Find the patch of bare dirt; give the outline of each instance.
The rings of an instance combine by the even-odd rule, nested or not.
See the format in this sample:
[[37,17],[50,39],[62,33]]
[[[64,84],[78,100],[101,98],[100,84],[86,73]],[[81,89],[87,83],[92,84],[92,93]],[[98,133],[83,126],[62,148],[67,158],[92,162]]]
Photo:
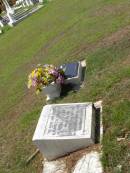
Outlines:
[[87,52],[92,52],[96,49],[103,47],[108,47],[118,43],[124,38],[128,36],[129,38],[130,30],[130,25],[127,26],[115,32],[110,35],[107,36],[99,41],[98,42],[84,45],[80,45],[80,47],[75,48],[72,53],[71,51],[68,56],[75,57],[79,56],[80,54],[80,56]]
[[130,55],[128,55],[128,56],[124,61],[123,60],[121,64],[124,65],[129,66],[130,64]]
[[117,43],[122,40],[122,39],[130,34],[130,25],[123,28],[124,29],[119,30],[111,35],[101,40],[102,41],[97,44],[98,47],[105,46],[107,47]]
[[111,4],[104,6],[101,8],[101,7],[96,10],[94,11],[96,12],[92,12],[94,13],[90,15],[93,16],[97,16],[98,17],[99,16],[112,15],[110,14],[114,15],[115,14],[116,15],[122,13],[126,10],[127,10],[128,12],[129,8],[128,4],[124,4],[126,3],[122,4],[112,5]]

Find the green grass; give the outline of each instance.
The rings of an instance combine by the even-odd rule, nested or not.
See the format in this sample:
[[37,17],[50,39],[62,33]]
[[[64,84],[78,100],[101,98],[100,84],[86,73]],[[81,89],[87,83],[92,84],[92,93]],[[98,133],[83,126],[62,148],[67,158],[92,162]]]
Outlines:
[[[35,149],[31,141],[37,122],[41,109],[46,104],[44,95],[36,96],[32,91],[28,91],[26,86],[28,73],[39,63],[52,63],[57,65],[63,63],[75,60],[86,59],[87,65],[87,69],[85,81],[85,87],[78,92],[69,92],[67,96],[56,100],[56,103],[71,102],[81,102],[103,100],[103,111],[105,132],[103,142],[103,154],[102,161],[106,172],[115,173],[118,171],[116,167],[121,164],[122,166],[122,173],[127,173],[130,169],[128,166],[129,160],[129,152],[128,141],[117,143],[116,138],[122,135],[122,131],[125,127],[130,132],[130,94],[129,90],[130,86],[130,51],[129,47],[130,43],[130,31],[124,32],[124,28],[129,25],[130,13],[130,4],[129,0],[86,0],[75,0],[71,1],[67,0],[55,0],[47,4],[36,13],[22,22],[12,29],[6,29],[4,34],[0,36],[0,84],[0,96],[1,100],[0,107],[0,144],[1,148],[0,157],[0,173],[17,173],[21,172],[28,173],[36,173],[41,171],[41,160],[40,156],[36,157],[27,167],[25,164],[27,158]],[[122,30],[122,34],[125,33],[122,37],[118,35],[114,42],[107,38],[119,30]],[[104,45],[100,44],[104,38],[109,44]]]

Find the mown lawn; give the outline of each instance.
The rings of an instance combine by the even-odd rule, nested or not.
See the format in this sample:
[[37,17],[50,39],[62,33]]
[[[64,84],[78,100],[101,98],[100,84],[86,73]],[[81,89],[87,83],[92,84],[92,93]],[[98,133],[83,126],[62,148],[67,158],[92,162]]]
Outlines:
[[[27,158],[35,149],[31,141],[33,134],[41,109],[46,104],[44,95],[37,95],[31,90],[29,91],[26,86],[28,73],[39,63],[52,63],[57,65],[74,60],[86,59],[87,67],[85,85],[79,92],[69,92],[67,96],[57,100],[56,103],[71,102],[82,102],[103,100],[103,112],[105,132],[103,142],[103,154],[102,161],[106,173],[118,173],[117,167],[122,164],[122,169],[121,173],[126,173],[130,172],[130,97],[130,0],[80,0],[75,0],[71,1],[67,0],[55,0],[47,4],[38,12],[22,22],[14,28],[9,30],[0,36],[0,92],[0,107],[0,173],[38,173],[42,170],[41,165],[41,156],[38,155],[27,167],[25,164]],[[117,142],[117,137],[121,137],[128,132],[126,141]]]

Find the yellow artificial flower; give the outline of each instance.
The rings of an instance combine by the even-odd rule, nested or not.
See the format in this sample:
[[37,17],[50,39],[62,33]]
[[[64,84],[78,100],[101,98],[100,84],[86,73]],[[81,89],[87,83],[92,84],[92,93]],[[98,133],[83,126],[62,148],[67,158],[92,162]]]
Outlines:
[[28,82],[28,87],[29,89],[32,85],[32,81],[30,79]]
[[43,71],[43,69],[42,68],[38,68],[38,71],[41,75]]

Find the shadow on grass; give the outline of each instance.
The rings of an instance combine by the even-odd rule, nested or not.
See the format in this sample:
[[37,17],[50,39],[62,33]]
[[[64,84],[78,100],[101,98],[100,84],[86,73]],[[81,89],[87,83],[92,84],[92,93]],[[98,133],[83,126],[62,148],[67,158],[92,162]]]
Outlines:
[[82,67],[82,73],[81,82],[84,82],[86,69],[86,65],[85,67]]
[[95,141],[96,145],[98,143],[100,143],[100,136],[101,136],[100,132],[101,134],[100,127],[101,115],[100,108],[95,108],[95,125],[96,123],[95,128]]
[[63,98],[69,94],[69,92],[74,90],[74,85],[70,84],[64,84],[63,86],[62,84],[61,94],[61,98]]

